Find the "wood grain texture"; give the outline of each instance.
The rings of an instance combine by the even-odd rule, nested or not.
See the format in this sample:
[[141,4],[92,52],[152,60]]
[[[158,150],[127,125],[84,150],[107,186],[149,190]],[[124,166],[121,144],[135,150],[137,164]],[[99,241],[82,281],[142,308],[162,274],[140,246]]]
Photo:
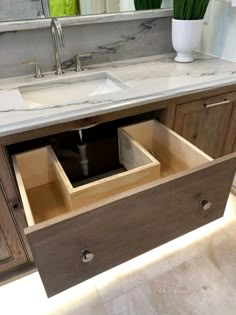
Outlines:
[[[61,204],[58,210],[60,213],[64,207],[65,211],[65,212],[71,210],[72,210],[72,203],[71,196],[73,189],[73,187],[69,180],[60,163],[53,149],[49,146],[47,148],[48,152],[48,156],[51,168],[53,173],[54,181],[56,184],[57,189],[54,191],[60,194],[61,198],[54,196],[56,197],[54,201],[56,201],[56,199],[61,199],[62,203],[63,201],[63,207]],[[57,204],[57,202],[54,203]],[[49,207],[46,208],[49,209]],[[38,219],[40,219],[39,216]]]
[[95,181],[86,185],[78,187],[73,189],[71,194],[72,204],[72,209],[74,210],[91,204],[131,189],[156,180],[160,177],[160,163],[149,153],[138,143],[128,136],[126,132],[122,128],[118,130],[118,137],[120,161],[127,170],[127,171]]
[[15,156],[12,157],[12,158],[14,170],[19,191],[21,197],[21,201],[23,205],[24,209],[25,218],[27,222],[28,226],[35,224],[35,222],[33,214],[31,210],[31,206],[29,202],[23,179],[21,175],[22,171],[19,167],[18,162]]
[[126,127],[124,130],[139,143],[161,161],[161,169],[165,165],[171,169],[175,170],[175,172],[194,167],[205,163],[212,160],[210,157],[180,136],[176,133],[157,121],[154,120]]
[[[236,101],[234,104],[234,108],[230,124],[227,137],[224,148],[224,155],[234,152],[236,152]],[[232,192],[236,195],[236,174],[235,176],[232,188]]]
[[28,260],[30,261],[34,260],[29,246],[24,233],[24,228],[27,227],[27,222],[26,222],[24,210],[22,205],[20,195],[18,191],[17,186],[15,182],[14,173],[12,170],[11,161],[7,151],[6,147],[0,147],[0,177],[5,196],[5,209],[9,208],[8,209],[13,218],[16,228],[19,233],[19,237],[22,241],[23,246],[25,250]]
[[227,139],[226,140],[224,150],[224,155],[234,152],[236,152],[236,100],[234,106],[234,107],[230,123],[228,131]]
[[[233,111],[234,103],[236,99],[236,92],[210,98],[177,106],[174,130],[186,139],[212,157],[217,158],[223,155],[225,143]],[[228,99],[232,101],[229,103],[207,109],[205,109],[200,105],[203,103],[209,104],[214,103],[221,102],[224,99]]]
[[128,135],[124,128],[120,128],[118,131],[119,156],[120,163],[125,166],[127,170],[133,169],[139,167],[153,163],[159,164],[157,160],[141,145],[135,140]]
[[[142,113],[146,113],[155,110],[167,108],[167,118],[162,120],[167,123],[169,127],[173,128],[173,119],[175,112],[175,105],[193,102],[205,98],[222,95],[222,94],[236,91],[236,85],[232,85],[195,93],[190,93],[186,95],[178,97],[174,97],[169,100],[155,102],[120,111],[104,114],[94,117],[90,117],[83,119],[36,129],[15,134],[9,136],[1,137],[0,143],[4,145],[41,137],[52,134],[54,134],[97,123],[115,120],[121,118],[128,117]],[[6,198],[4,202],[6,208],[9,207],[9,212],[14,215],[14,220],[17,224],[17,228],[20,231],[21,237],[24,241],[24,246],[27,251],[27,256],[29,260],[33,260],[31,252],[23,232],[23,228],[26,227],[26,222],[23,209],[21,203],[9,161],[9,157],[7,155],[7,151],[5,147],[0,147],[0,175],[2,184],[4,188]],[[162,170],[161,171],[163,177],[173,173],[170,169],[162,166]],[[231,135],[235,136],[234,128],[232,128]],[[236,144],[233,139],[234,149],[236,152]],[[226,151],[227,154],[232,151]]]
[[26,190],[37,187],[37,186],[44,185],[54,180],[54,175],[50,164],[48,147],[38,149],[22,153],[15,156],[19,170],[21,173],[22,179],[24,183]]
[[148,151],[153,153],[152,149],[153,131],[153,121],[148,121],[146,122],[145,122],[128,126],[127,126],[123,128],[126,133],[135,140],[143,147]]
[[85,185],[80,188],[76,188],[72,194],[72,202],[74,210],[91,204],[121,193],[140,186],[153,181],[157,180],[160,176],[160,170],[159,165],[152,163],[149,165],[145,166],[118,174],[105,179],[102,179],[91,184]]
[[[85,209],[83,214],[71,213],[66,216],[27,229],[26,234],[34,254],[35,260],[48,296],[54,295],[74,285],[150,250],[175,238],[217,219],[223,215],[236,167],[236,153],[198,167],[153,183],[119,196],[101,204]],[[96,255],[94,259],[90,264],[84,264],[81,259],[83,248],[87,248]],[[203,211],[199,201],[204,199],[211,201],[213,207],[208,211]]]
[[[1,184],[0,185],[0,239],[1,237],[0,245],[1,257],[3,254],[2,263],[0,258],[0,273],[6,272],[17,267],[17,266],[25,264],[27,262],[27,258],[25,252],[15,225],[10,212],[9,206],[4,195]],[[5,255],[5,260],[4,258]]]
[[57,216],[70,210],[74,210],[128,190],[156,180],[160,177],[160,163],[149,153],[137,143],[133,140],[121,129],[119,133],[121,160],[128,170],[75,188],[74,189],[54,152],[50,146],[30,151],[13,156],[13,163],[18,184],[25,210],[27,221],[29,226]]
[[174,125],[176,110],[176,103],[174,102],[169,104],[168,104],[166,116],[164,123],[166,126],[173,130],[174,129]]
[[27,190],[27,194],[29,203],[33,207],[33,211],[34,223],[29,225],[37,224],[37,223],[48,220],[48,219],[56,217],[69,211],[66,207],[57,185],[55,182],[50,182],[50,183],[43,185]]
[[70,200],[70,192],[67,188],[66,184],[69,183],[72,190],[72,187],[68,180],[66,182],[58,175],[61,171],[65,177],[62,167],[59,164],[59,162],[51,147],[47,147],[37,149],[16,155],[12,157],[15,174],[24,207],[26,217],[28,225],[31,226],[35,224],[66,212],[72,208],[70,207],[66,207]]
[[[117,174],[74,188],[69,181],[56,155],[50,146],[30,151],[13,156],[13,163],[18,184],[27,220],[29,226],[45,221],[72,210],[78,209],[123,192],[156,180],[162,177],[170,175],[195,166],[200,165],[212,160],[212,159],[174,132],[157,121],[148,121],[146,122],[133,125],[118,130],[118,136],[120,161],[128,170],[128,171]],[[161,162],[161,175],[160,172],[160,164],[147,150],[153,153]]]
[[8,248],[6,240],[0,227],[0,265],[7,262],[8,261],[12,259],[10,249]]

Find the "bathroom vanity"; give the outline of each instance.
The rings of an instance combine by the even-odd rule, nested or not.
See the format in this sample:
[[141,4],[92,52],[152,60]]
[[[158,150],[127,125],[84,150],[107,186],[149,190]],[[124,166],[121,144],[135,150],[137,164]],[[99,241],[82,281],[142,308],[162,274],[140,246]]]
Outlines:
[[[34,261],[38,269],[48,296],[52,296],[81,282],[223,216],[236,168],[236,127],[236,77],[233,72],[236,64],[204,56],[191,65],[176,65],[170,55],[115,63],[93,67],[84,74],[102,73],[94,77],[104,78],[104,73],[111,75],[113,84],[117,80],[120,89],[93,96],[87,101],[82,95],[76,105],[76,100],[70,100],[70,106],[45,103],[36,105],[30,93],[34,90],[33,85],[39,85],[37,100],[45,94],[45,86],[52,86],[50,74],[36,82],[28,77],[2,81],[1,87],[19,89],[27,104],[26,108],[0,112],[2,122],[0,144],[1,210],[1,247],[5,249],[6,256],[0,258],[0,271],[2,275],[9,271],[26,265]],[[82,132],[87,148],[89,171],[89,178],[82,178],[78,150],[79,128]],[[75,74],[71,72],[54,84],[55,89],[66,80],[74,81]],[[44,97],[41,102],[48,102],[53,97]],[[212,68],[216,72],[215,76],[208,74]],[[26,102],[26,94],[31,97]],[[76,74],[77,79],[84,75]]]

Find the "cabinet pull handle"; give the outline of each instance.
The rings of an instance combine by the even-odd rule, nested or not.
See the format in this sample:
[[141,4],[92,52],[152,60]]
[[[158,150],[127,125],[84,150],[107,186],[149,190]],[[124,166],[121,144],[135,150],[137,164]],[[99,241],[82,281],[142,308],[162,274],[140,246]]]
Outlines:
[[87,263],[91,262],[94,258],[94,254],[89,251],[89,250],[85,248],[85,249],[82,250],[82,261],[83,263]]
[[213,103],[211,104],[201,103],[201,107],[205,108],[203,109],[208,109],[214,107],[219,106],[221,105],[230,103],[230,100],[226,98],[225,98],[220,102]]
[[208,210],[212,207],[212,203],[211,202],[206,200],[202,200],[200,203],[203,209],[203,210],[207,211]]

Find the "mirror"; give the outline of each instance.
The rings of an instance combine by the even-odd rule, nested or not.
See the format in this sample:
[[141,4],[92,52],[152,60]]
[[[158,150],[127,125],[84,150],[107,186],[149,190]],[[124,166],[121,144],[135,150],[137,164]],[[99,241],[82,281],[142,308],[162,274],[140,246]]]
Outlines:
[[169,8],[173,8],[173,0],[16,0],[0,0],[0,22],[13,21],[54,17],[77,16],[84,15],[118,13],[132,11],[160,9]]

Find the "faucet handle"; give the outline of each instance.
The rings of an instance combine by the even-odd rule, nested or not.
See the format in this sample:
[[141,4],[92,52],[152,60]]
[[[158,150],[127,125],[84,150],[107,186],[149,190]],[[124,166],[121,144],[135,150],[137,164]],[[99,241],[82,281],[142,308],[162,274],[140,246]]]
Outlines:
[[92,59],[92,54],[77,54],[75,57],[75,70],[76,72],[80,72],[84,70],[81,63],[81,60],[87,60]]
[[37,60],[33,60],[28,62],[23,62],[23,64],[30,65],[34,65],[35,67],[35,76],[33,77],[37,78],[41,78],[45,76],[43,74],[41,68],[38,61]]

